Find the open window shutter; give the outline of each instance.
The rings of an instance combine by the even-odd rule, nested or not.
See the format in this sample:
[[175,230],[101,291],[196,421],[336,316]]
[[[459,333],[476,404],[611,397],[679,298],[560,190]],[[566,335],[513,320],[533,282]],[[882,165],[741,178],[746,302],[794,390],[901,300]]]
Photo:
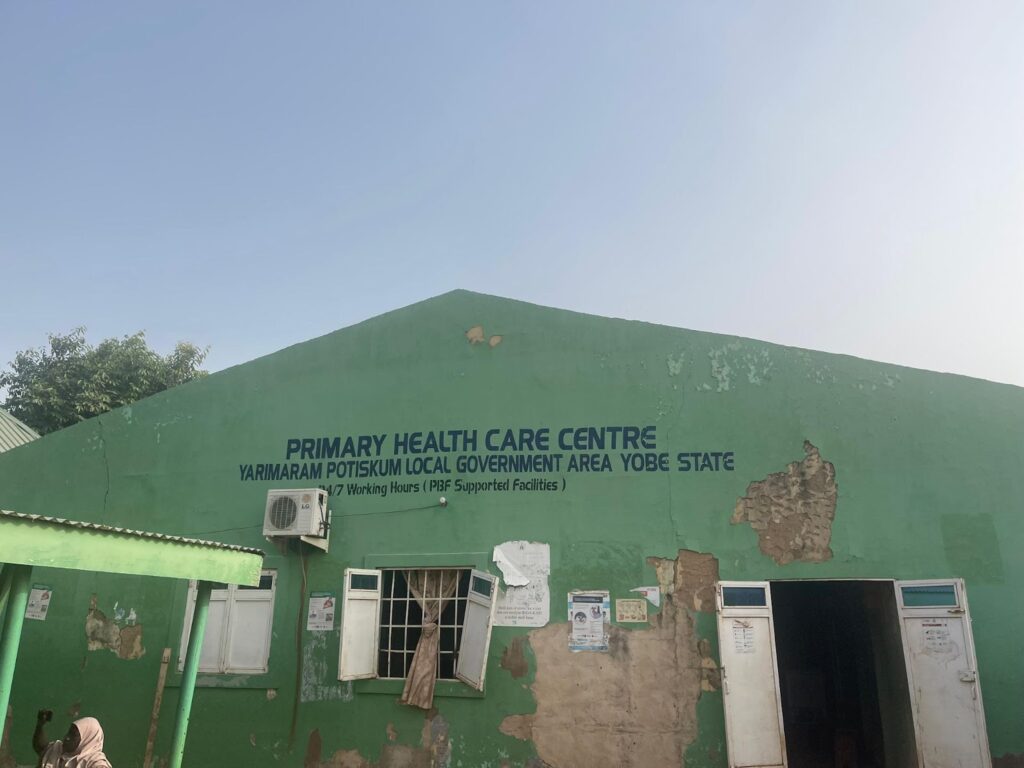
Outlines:
[[[228,609],[228,589],[217,589],[212,591],[209,606],[207,623],[204,634],[199,663],[199,671],[209,673],[218,673],[223,671],[222,664]],[[194,581],[190,583],[187,608],[183,626],[178,662],[178,671],[183,669],[196,600],[196,585]]]
[[358,569],[350,568],[345,570],[345,579],[342,618],[342,632],[339,663],[339,680],[353,680],[377,677],[378,648],[381,601],[381,571],[372,569]]
[[[231,609],[232,614],[225,645],[226,651],[225,672],[259,674],[267,671],[273,618],[274,594],[273,581],[256,589],[235,587]],[[274,578],[273,573],[265,573],[264,578]]]
[[460,646],[456,666],[456,675],[461,681],[478,690],[483,690],[491,632],[496,590],[496,579],[488,573],[472,570],[470,584]]
[[770,590],[768,582],[719,582],[717,593],[719,649],[721,661],[729,767],[734,768],[787,766],[772,619]]

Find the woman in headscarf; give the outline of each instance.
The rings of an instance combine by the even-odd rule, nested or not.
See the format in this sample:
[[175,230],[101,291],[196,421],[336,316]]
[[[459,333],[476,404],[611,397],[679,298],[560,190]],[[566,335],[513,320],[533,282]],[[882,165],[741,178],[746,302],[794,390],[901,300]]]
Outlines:
[[103,751],[104,738],[102,729],[98,721],[91,717],[80,718],[72,723],[63,739],[47,743],[43,728],[45,723],[52,719],[52,710],[42,710],[38,713],[36,729],[33,738],[33,746],[40,758],[38,768],[112,768]]

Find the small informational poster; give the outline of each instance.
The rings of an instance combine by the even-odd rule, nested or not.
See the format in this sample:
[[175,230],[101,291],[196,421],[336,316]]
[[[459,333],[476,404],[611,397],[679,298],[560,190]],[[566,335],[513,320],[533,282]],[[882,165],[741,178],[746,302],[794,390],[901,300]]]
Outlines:
[[570,625],[569,647],[571,651],[608,651],[608,643],[610,608],[610,596],[608,591],[573,591],[568,594],[568,617]]
[[311,592],[307,617],[307,631],[328,631],[333,630],[335,613],[336,600],[334,592]]
[[25,613],[25,618],[36,620],[45,620],[46,618],[52,594],[51,588],[44,585],[34,584],[30,592],[28,603]]
[[948,654],[951,650],[951,640],[949,622],[945,620],[928,620],[921,623],[922,627],[924,643],[924,650],[927,653],[938,654]]
[[524,541],[509,541],[494,547],[492,558],[501,572],[505,587],[498,592],[494,616],[494,626],[510,626],[541,627],[548,624],[550,615],[550,597],[548,583],[550,568],[550,548],[548,544]]
[[735,653],[750,654],[755,652],[754,628],[752,622],[745,620],[733,620],[732,633]]
[[615,601],[616,609],[616,621],[620,623],[645,623],[648,621],[647,608],[647,601],[644,599],[618,599]]

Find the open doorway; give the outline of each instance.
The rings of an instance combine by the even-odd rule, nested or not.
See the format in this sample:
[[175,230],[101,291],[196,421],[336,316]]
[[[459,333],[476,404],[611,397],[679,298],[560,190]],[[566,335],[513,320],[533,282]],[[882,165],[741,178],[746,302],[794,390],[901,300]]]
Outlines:
[[899,613],[891,581],[783,581],[770,584],[782,714],[785,725],[785,742],[789,768],[914,768],[918,765],[913,718],[902,642]]

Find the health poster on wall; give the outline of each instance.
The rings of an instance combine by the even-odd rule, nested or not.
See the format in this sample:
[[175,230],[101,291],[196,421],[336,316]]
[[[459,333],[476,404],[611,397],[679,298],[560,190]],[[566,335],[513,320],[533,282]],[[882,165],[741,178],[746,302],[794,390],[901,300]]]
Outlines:
[[34,584],[30,592],[28,603],[25,613],[25,618],[36,620],[45,620],[46,618],[52,594],[51,588],[44,585]]
[[548,578],[550,571],[550,548],[548,544],[524,541],[510,541],[494,547],[492,558],[502,574],[505,588],[499,591],[495,608],[494,626],[515,626],[544,627],[549,621],[550,601]]
[[568,618],[571,627],[569,645],[571,651],[607,651],[610,607],[610,595],[608,591],[573,591],[568,594]]
[[309,605],[307,617],[307,631],[333,631],[336,601],[334,592],[311,592],[309,600]]
[[647,601],[644,599],[616,599],[616,621],[619,623],[645,623],[648,621],[647,608]]

